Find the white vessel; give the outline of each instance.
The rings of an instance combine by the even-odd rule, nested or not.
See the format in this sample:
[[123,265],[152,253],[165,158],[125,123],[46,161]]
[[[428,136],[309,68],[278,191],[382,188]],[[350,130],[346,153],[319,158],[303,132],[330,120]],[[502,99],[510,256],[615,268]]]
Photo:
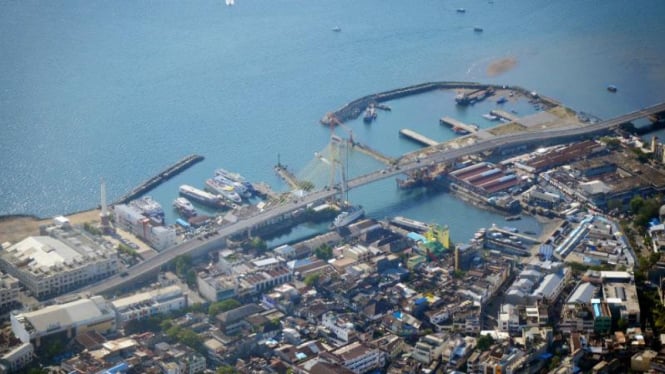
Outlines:
[[343,227],[361,218],[365,215],[365,210],[361,207],[352,207],[347,210],[342,212],[337,216],[335,218],[329,227],[332,229]]
[[161,205],[149,196],[144,196],[139,199],[131,201],[129,205],[130,205],[140,210],[144,215],[149,217],[157,222],[157,223],[162,224],[164,220],[164,212]]
[[223,208],[227,207],[227,206],[219,195],[215,195],[210,193],[193,187],[189,185],[181,185],[179,188],[180,195],[184,196],[192,200],[201,204],[216,208]]
[[196,210],[188,199],[183,197],[179,197],[175,199],[173,204],[174,208],[182,215],[186,217],[191,217],[197,215],[197,211]]
[[232,202],[241,204],[242,200],[239,194],[235,191],[233,187],[222,183],[214,178],[212,178],[205,181],[205,183],[207,188],[211,190],[211,191],[220,195],[226,199]]

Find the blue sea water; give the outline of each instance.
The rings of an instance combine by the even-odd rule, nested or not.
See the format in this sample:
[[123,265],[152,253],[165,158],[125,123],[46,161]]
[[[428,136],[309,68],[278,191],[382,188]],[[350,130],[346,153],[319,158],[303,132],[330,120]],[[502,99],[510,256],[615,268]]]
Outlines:
[[[44,217],[86,209],[99,204],[99,178],[105,178],[110,201],[189,153],[204,154],[205,160],[150,193],[168,209],[170,222],[175,218],[169,208],[181,183],[200,186],[217,166],[240,172],[251,180],[268,182],[276,189],[286,189],[272,171],[278,157],[296,171],[307,168],[316,152],[326,147],[330,133],[317,122],[327,112],[365,94],[432,80],[464,80],[521,85],[555,98],[574,108],[606,118],[665,100],[664,2],[657,0],[560,1],[466,0],[379,1],[239,0],[230,8],[221,1],[69,1],[3,1],[0,7],[0,214],[33,214]],[[392,180],[352,192],[351,198],[377,217],[399,214],[450,225],[455,238],[468,239],[475,229],[501,219],[496,215],[470,206],[446,194],[404,193],[397,191]],[[451,137],[435,120],[442,115],[458,115],[447,92],[395,100],[392,113],[380,113],[377,122],[366,128],[360,120],[349,124],[360,141],[393,156],[418,148],[397,136],[398,128],[411,127],[439,140]],[[518,66],[498,76],[489,77],[485,69],[494,60],[514,56]],[[375,161],[354,155],[350,174],[379,167]],[[538,226],[533,220],[522,220],[525,230]],[[614,83],[620,90],[612,95],[604,88]],[[484,33],[473,33],[473,26],[484,27]],[[454,12],[459,6],[467,9],[465,15]],[[330,31],[338,25],[342,32]]]

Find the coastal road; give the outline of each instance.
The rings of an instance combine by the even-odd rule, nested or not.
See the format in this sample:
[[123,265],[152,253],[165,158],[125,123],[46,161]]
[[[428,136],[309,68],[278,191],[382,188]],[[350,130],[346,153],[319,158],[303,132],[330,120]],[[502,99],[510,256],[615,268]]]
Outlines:
[[[546,139],[551,142],[559,140],[563,141],[575,137],[588,136],[605,131],[631,121],[665,111],[665,102],[626,114],[612,119],[584,126],[504,135],[485,140],[457,149],[436,151],[418,160],[404,160],[394,167],[379,170],[348,180],[348,188],[353,189],[404,173],[433,163],[450,162],[460,157],[500,148],[512,147],[527,144],[535,144]],[[185,255],[205,250],[224,247],[226,238],[245,231],[311,204],[331,198],[339,193],[339,188],[313,192],[296,201],[273,207],[250,217],[219,228],[217,235],[204,239],[194,239],[165,250],[153,257],[130,268],[124,276],[116,275],[103,281],[75,291],[93,294],[100,294],[136,283],[148,274],[156,274],[161,267],[174,259],[177,255]]]

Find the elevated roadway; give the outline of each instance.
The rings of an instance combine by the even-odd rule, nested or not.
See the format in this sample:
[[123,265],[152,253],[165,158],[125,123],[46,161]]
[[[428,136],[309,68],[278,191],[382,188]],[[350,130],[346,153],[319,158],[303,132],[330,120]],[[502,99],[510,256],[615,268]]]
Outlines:
[[[487,139],[458,149],[434,151],[425,157],[414,160],[403,160],[394,167],[379,170],[348,180],[348,189],[356,188],[420,168],[425,165],[453,161],[459,157],[497,149],[513,147],[528,144],[537,144],[546,141],[550,142],[565,141],[601,133],[626,123],[665,111],[665,102],[625,114],[615,118],[588,125],[577,127],[511,134]],[[101,294],[129,286],[156,274],[162,267],[179,255],[198,255],[217,248],[223,248],[227,237],[244,232],[281,217],[310,204],[330,199],[339,193],[339,188],[314,191],[293,203],[287,203],[259,213],[253,216],[219,228],[217,235],[204,239],[194,239],[165,250],[150,259],[136,265],[121,275],[119,274],[76,291],[94,294]]]

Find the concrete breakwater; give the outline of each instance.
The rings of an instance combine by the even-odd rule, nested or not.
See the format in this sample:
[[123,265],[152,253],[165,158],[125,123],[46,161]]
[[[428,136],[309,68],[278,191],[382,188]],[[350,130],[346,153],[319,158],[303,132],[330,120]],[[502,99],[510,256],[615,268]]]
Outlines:
[[474,82],[459,82],[445,81],[443,82],[429,82],[396,89],[368,95],[355,100],[346,104],[340,108],[332,112],[326,114],[320,121],[323,125],[335,125],[337,120],[341,122],[346,122],[357,118],[369,105],[388,101],[440,89],[471,89],[475,90],[492,88],[495,90],[513,90],[527,97],[538,98],[541,102],[550,106],[556,106],[561,104],[550,98],[542,96],[518,86],[497,85],[485,84]]
[[145,181],[112,203],[115,204],[122,204],[134,199],[146,193],[165,181],[185,170],[187,168],[203,160],[204,156],[193,154],[185,157],[153,177]]

